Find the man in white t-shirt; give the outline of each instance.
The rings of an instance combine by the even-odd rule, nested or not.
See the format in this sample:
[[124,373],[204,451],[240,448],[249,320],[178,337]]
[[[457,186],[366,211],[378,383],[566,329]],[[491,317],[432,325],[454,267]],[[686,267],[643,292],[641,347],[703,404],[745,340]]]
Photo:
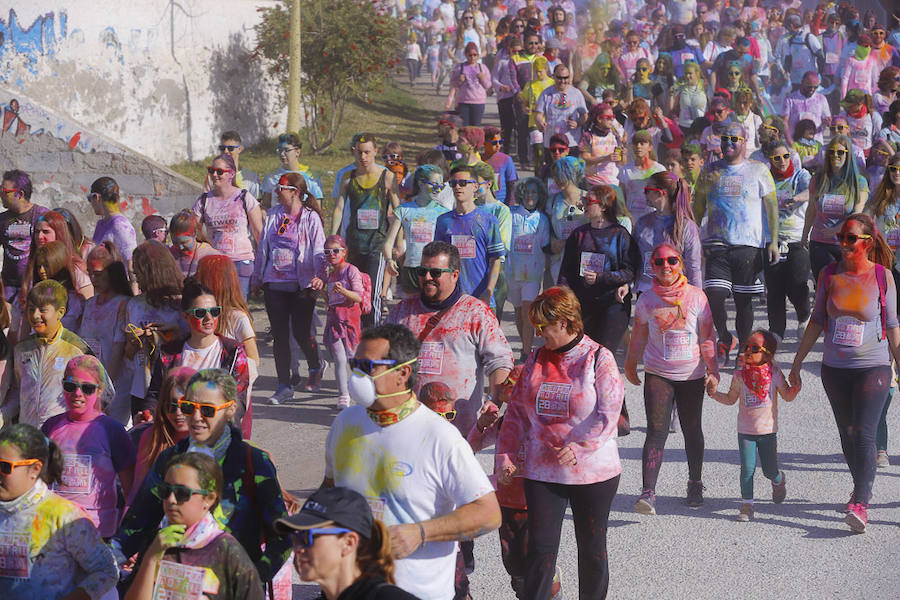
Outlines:
[[418,597],[433,600],[451,600],[454,595],[457,541],[469,540],[499,528],[501,521],[500,509],[491,484],[465,440],[453,425],[420,404],[412,390],[415,384],[419,344],[413,333],[402,325],[388,324],[364,331],[351,366],[350,393],[356,404],[342,411],[333,424],[326,440],[326,466],[323,487],[340,486],[350,488],[366,497],[375,516],[389,527],[397,585]]

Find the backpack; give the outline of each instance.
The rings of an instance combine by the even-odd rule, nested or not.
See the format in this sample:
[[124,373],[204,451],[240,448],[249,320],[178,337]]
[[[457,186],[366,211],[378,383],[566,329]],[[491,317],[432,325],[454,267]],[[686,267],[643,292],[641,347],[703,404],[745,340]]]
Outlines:
[[[249,190],[242,188],[240,193],[236,201],[240,204],[244,211],[247,222],[247,229],[250,236],[251,244],[255,244],[252,235],[249,219],[249,214],[246,207],[245,198]],[[209,192],[203,192],[200,197],[200,201],[201,223],[206,224],[207,222],[207,217],[206,208]]]
[[[809,37],[813,34],[807,33],[804,39],[804,44],[812,56],[816,64],[816,70],[820,73],[824,72],[825,60],[824,51],[817,53],[813,50],[809,41]],[[792,56],[790,50],[790,46],[800,44],[795,44],[793,35],[789,40],[788,45],[788,52],[783,61],[785,71],[789,73],[792,69]]]
[[[886,270],[884,266],[876,263],[875,267],[876,273],[876,279],[879,290],[879,296],[881,323],[881,335],[880,340],[886,339],[887,331],[886,323],[887,315],[886,290],[887,289],[886,276]],[[836,270],[838,262],[831,262],[823,269],[823,283],[827,295],[830,281]]]
[[373,311],[372,302],[372,285],[370,276],[366,273],[362,271],[359,271],[363,288],[361,307],[362,314],[369,314]]

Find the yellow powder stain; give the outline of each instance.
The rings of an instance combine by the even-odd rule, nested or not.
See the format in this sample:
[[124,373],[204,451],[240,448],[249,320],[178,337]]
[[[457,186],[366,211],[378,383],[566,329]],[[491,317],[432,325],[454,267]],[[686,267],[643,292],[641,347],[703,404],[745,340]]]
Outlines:
[[395,469],[396,458],[370,442],[363,434],[362,428],[358,426],[349,426],[341,432],[335,445],[334,466],[335,473],[360,481],[364,481],[366,490],[358,490],[364,495],[378,497],[398,489],[403,477],[402,470]]
[[370,443],[365,439],[361,426],[348,426],[341,433],[335,446],[334,467],[336,473],[355,474],[362,473],[366,462],[365,457],[370,451]]

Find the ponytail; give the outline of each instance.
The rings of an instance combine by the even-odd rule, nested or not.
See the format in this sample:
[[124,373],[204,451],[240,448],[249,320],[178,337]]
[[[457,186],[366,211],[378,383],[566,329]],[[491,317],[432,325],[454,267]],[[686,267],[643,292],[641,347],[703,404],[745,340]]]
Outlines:
[[880,264],[888,270],[892,269],[894,258],[894,254],[880,230],[876,229],[873,236],[874,244],[868,255],[868,259],[873,262]]
[[63,455],[58,445],[47,437],[38,429],[31,425],[23,423],[13,424],[0,429],[0,444],[8,443],[16,447],[24,460],[36,459],[42,462],[41,478],[49,485],[62,482],[63,464]]
[[63,462],[63,455],[61,450],[57,444],[52,440],[48,438],[48,458],[43,467],[41,475],[42,479],[49,485],[55,483],[62,484]]
[[370,537],[366,538],[361,536],[357,554],[357,565],[363,574],[376,575],[380,576],[389,584],[395,584],[394,571],[394,562],[391,552],[390,535],[384,523],[378,519],[374,519]]

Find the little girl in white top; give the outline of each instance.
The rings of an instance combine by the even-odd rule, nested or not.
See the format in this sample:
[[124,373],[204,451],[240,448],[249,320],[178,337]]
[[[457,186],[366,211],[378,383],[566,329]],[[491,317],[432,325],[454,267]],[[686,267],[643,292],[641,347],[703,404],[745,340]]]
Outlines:
[[765,477],[771,480],[773,502],[780,503],[786,498],[786,482],[784,472],[779,470],[777,462],[778,394],[787,401],[792,401],[800,391],[800,386],[790,386],[781,371],[773,362],[777,346],[777,338],[768,330],[755,330],[742,348],[742,364],[733,377],[729,391],[725,393],[717,391],[710,394],[716,401],[730,406],[739,401],[738,418],[738,434],[741,463],[740,481],[742,506],[736,520],[746,522],[753,518],[753,480],[756,467],[756,457],[758,452]]

